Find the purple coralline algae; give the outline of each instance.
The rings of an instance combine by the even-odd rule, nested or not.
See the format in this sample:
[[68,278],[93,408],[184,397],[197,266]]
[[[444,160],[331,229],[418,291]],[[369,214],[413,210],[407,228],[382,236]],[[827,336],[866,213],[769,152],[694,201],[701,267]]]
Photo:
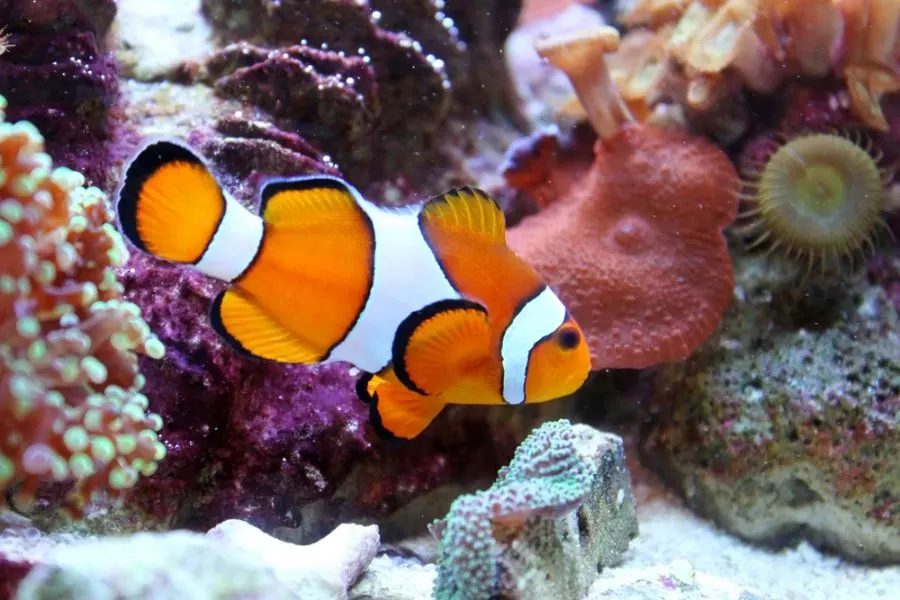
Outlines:
[[[386,6],[348,0],[313,3],[303,0],[274,3],[263,0],[224,2],[204,2],[204,10],[225,41],[236,41],[215,54],[192,76],[213,84],[218,94],[263,108],[278,127],[298,133],[325,151],[357,186],[402,175],[434,184],[436,158],[450,135],[443,127],[451,117],[470,121],[477,114],[503,114],[515,120],[505,67],[496,52],[515,20],[519,3],[509,3],[501,10],[465,10],[472,17],[457,23],[442,3],[425,0],[396,3]],[[460,27],[472,40],[462,40]]]
[[105,144],[111,139],[113,126],[110,116],[118,96],[117,66],[111,55],[103,49],[103,40],[115,14],[115,4],[112,0],[98,1],[52,0],[0,0],[0,10],[11,47],[0,56],[0,90],[8,100],[7,114],[11,120],[28,120],[41,130],[47,141],[47,150],[57,164],[82,172],[91,184],[106,187],[111,162]]
[[347,168],[372,162],[376,145],[376,120],[382,113],[378,90],[368,56],[341,56],[337,53],[298,45],[271,50],[241,42],[226,47],[207,60],[205,75],[219,94],[240,99],[261,108],[290,130],[302,132],[304,136],[317,141],[334,154],[335,161]]
[[150,257],[134,256],[122,274],[129,298],[143,308],[147,320],[159,328],[159,337],[169,345],[166,361],[145,364],[146,391],[154,400],[154,408],[172,421],[164,435],[170,455],[156,477],[144,484],[137,494],[154,520],[171,525],[204,527],[227,518],[248,518],[259,524],[296,526],[290,515],[293,506],[317,498],[369,445],[365,429],[366,411],[353,394],[353,380],[344,364],[309,368],[239,358],[212,331],[205,317],[218,286],[207,278],[175,266],[152,264]]
[[882,288],[860,277],[851,283],[827,280],[797,288],[785,272],[778,276],[776,266],[741,257],[736,263],[737,300],[730,308],[717,335],[686,363],[668,366],[659,373],[650,407],[652,416],[643,430],[642,455],[682,494],[693,508],[745,539],[783,547],[801,538],[855,560],[878,563],[900,563],[900,463],[896,450],[900,441],[900,340],[897,309]]
[[[227,518],[242,518],[269,531],[282,527],[299,529],[302,541],[315,540],[341,520],[383,520],[411,502],[450,483],[462,485],[499,467],[538,417],[548,414],[545,408],[517,409],[515,416],[503,409],[459,407],[445,412],[436,424],[414,441],[398,445],[382,443],[368,426],[368,408],[355,396],[356,375],[346,363],[317,366],[286,365],[243,358],[226,346],[213,332],[206,317],[211,301],[222,285],[199,274],[135,253],[120,275],[126,289],[126,297],[142,308],[144,317],[168,349],[164,360],[141,364],[146,380],[144,391],[167,424],[161,435],[169,450],[155,477],[141,482],[133,498],[145,508],[140,518],[144,526],[205,528]],[[434,502],[422,520],[445,509],[448,501]],[[562,411],[563,401],[549,409]]]
[[272,177],[318,174],[342,175],[336,166],[321,152],[297,134],[282,130],[268,122],[241,115],[227,115],[216,120],[212,125],[194,129],[188,136],[188,142],[200,150],[220,171],[224,183],[235,197],[252,206],[256,192],[264,181]]

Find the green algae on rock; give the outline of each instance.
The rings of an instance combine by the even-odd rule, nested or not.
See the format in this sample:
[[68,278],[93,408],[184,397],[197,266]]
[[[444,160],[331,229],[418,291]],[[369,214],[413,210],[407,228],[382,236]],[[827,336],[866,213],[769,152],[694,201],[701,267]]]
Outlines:
[[653,415],[642,436],[642,456],[682,493],[692,507],[744,539],[782,547],[800,539],[855,560],[876,563],[900,563],[900,360],[900,338],[897,312],[882,289],[858,280],[851,285],[821,283],[817,290],[791,290],[789,274],[774,286],[756,258],[737,260],[738,300],[728,311],[718,334],[686,363],[668,366],[659,373],[651,406]]
[[113,269],[123,264],[129,255],[113,226],[112,209],[99,188],[85,188],[83,175],[65,168],[54,168],[39,131],[28,122],[4,123],[5,99],[0,98],[0,330],[4,331],[0,345],[0,491],[12,495],[18,508],[29,506],[41,484],[57,482],[71,488],[66,507],[78,513],[97,491],[104,490],[117,497],[135,485],[140,475],[151,476],[167,451],[156,435],[163,425],[160,416],[147,412],[149,401],[140,391],[145,380],[138,370],[138,353],[160,358],[165,349],[150,331],[137,306],[121,299],[123,289]]
[[510,594],[520,598],[578,598],[588,590],[598,569],[618,563],[637,531],[636,513],[621,439],[616,435],[602,433],[584,425],[572,425],[565,419],[543,424],[521,443],[510,464],[499,471],[497,481],[489,489],[458,498],[445,518],[432,524],[431,530],[440,543],[440,556],[434,597],[438,600],[472,600]]

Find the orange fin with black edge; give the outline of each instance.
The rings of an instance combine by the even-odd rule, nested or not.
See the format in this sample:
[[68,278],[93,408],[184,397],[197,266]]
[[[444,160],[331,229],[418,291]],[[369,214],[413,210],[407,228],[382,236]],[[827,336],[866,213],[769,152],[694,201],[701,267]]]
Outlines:
[[502,209],[496,201],[484,191],[473,187],[457,187],[426,202],[420,214],[420,222],[425,229],[440,228],[443,232],[475,239],[490,245],[505,245],[505,217]]
[[306,227],[313,225],[319,227],[331,225],[338,226],[345,221],[359,219],[362,211],[359,207],[361,195],[352,185],[338,177],[326,175],[313,175],[274,179],[267,181],[260,190],[260,214],[266,223],[282,228]]
[[400,382],[411,390],[428,395],[441,394],[459,382],[484,376],[490,354],[491,332],[485,307],[476,302],[459,299],[438,301],[412,314],[399,325],[393,344],[392,364],[395,375]]
[[260,211],[265,228],[265,238],[251,267],[236,282],[236,286],[276,323],[325,356],[349,334],[366,305],[373,287],[375,238],[372,221],[360,204],[359,193],[348,183],[339,178],[326,176],[272,179],[262,186]]
[[475,299],[490,308],[490,319],[493,324],[509,324],[519,309],[521,299],[529,296],[544,285],[537,272],[510,249],[506,242],[506,228],[504,214],[497,202],[486,193],[475,188],[462,187],[433,198],[424,205],[419,216],[419,228],[447,277],[465,297]]
[[185,264],[195,263],[200,260],[213,238],[225,213],[226,200],[222,189],[200,156],[182,142],[166,139],[156,139],[144,146],[129,162],[117,193],[117,211],[121,228],[126,238],[140,249],[168,261]]
[[377,376],[371,376],[365,385],[370,407],[370,421],[375,432],[383,439],[413,439],[428,427],[445,405],[439,398],[432,396],[424,396],[395,383],[387,382]]
[[247,296],[234,288],[219,294],[213,302],[210,313],[210,319],[213,329],[231,346],[238,352],[247,356],[272,360],[287,363],[315,364],[321,361],[323,352],[314,348],[307,342],[298,338],[280,326]]

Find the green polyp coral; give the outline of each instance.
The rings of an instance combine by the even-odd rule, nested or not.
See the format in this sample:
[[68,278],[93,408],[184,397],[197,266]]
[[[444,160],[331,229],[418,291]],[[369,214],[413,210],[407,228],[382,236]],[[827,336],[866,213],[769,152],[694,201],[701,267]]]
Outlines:
[[2,119],[6,101],[0,96],[0,295],[0,481],[0,509],[10,495],[17,509],[26,509],[44,482],[66,482],[72,486],[64,507],[77,514],[98,490],[118,496],[136,483],[140,474],[153,474],[166,449],[157,436],[163,420],[147,411],[149,401],[140,391],[144,380],[138,369],[138,353],[159,359],[165,350],[143,320],[138,307],[120,298],[123,288],[114,271],[129,257],[121,238],[112,226],[111,206],[98,188],[84,188],[84,176],[66,168],[54,168],[38,130],[28,122],[9,124]]
[[889,232],[881,214],[886,210],[886,184],[893,178],[893,171],[880,166],[881,154],[872,150],[870,142],[837,134],[814,133],[800,136],[782,143],[763,164],[755,164],[747,172],[744,199],[751,206],[739,216],[738,231],[753,238],[750,247],[767,247],[768,252],[778,251],[804,265],[808,276],[817,266],[820,273],[837,269],[848,263],[852,266],[857,257],[873,246],[873,241],[879,229]]
[[580,455],[575,446],[576,434],[567,419],[544,424],[530,435],[518,448],[510,464],[499,471],[497,481],[489,489],[460,497],[453,503],[447,516],[431,525],[431,531],[440,541],[440,556],[434,596],[437,600],[473,600],[493,597],[501,594],[509,584],[510,573],[505,573],[500,558],[508,541],[515,537],[526,524],[536,518],[556,518],[569,513],[580,505],[590,493],[595,471],[594,467]]

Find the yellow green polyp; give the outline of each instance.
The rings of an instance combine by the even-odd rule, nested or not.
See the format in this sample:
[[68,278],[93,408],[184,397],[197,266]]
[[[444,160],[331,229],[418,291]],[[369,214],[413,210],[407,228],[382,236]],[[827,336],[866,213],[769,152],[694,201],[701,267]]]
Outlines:
[[877,161],[864,147],[841,135],[817,133],[799,136],[782,145],[760,169],[752,200],[756,205],[752,227],[760,239],[811,265],[817,261],[823,266],[831,266],[842,258],[851,257],[870,243],[880,222],[886,196],[882,173]]
[[845,201],[845,195],[846,191],[844,181],[839,172],[829,165],[814,165],[804,170],[796,185],[796,196],[799,208],[805,209],[812,217],[820,216],[825,217],[835,215]]

